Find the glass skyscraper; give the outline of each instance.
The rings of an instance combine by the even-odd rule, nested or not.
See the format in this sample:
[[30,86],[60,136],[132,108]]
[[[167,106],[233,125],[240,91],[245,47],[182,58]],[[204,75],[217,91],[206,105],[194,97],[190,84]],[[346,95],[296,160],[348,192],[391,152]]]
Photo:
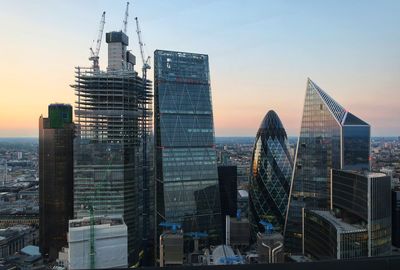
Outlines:
[[157,223],[164,221],[177,223],[181,224],[184,232],[207,231],[211,242],[220,240],[220,197],[218,183],[217,162],[215,145],[208,56],[201,54],[157,50],[154,54],[155,112],[156,179],[156,195]]
[[368,231],[368,256],[376,256],[391,255],[391,233],[392,228],[391,195],[391,177],[383,173],[371,172],[359,172],[339,170],[332,170],[332,208],[341,215],[341,218],[347,222],[360,223],[367,227]]
[[305,255],[314,257],[319,260],[345,259],[365,257],[382,256],[391,255],[391,225],[391,177],[381,173],[365,171],[359,172],[345,170],[331,169],[331,205],[330,209],[322,209],[314,210],[307,207],[303,213],[303,231],[304,229],[303,242]]
[[302,235],[301,209],[305,207],[310,208],[328,208],[330,204],[329,196],[331,190],[330,169],[368,170],[370,166],[370,128],[368,124],[346,110],[312,81],[308,78],[300,135],[298,140],[293,172],[289,202],[285,226],[285,248],[291,252],[300,252]]
[[73,218],[73,149],[74,127],[72,120],[72,106],[68,104],[51,104],[48,108],[48,118],[40,117],[39,122],[39,209],[40,218],[39,223],[40,252],[49,259],[54,260],[58,257],[58,253],[67,243],[68,221]]
[[287,135],[283,126],[277,114],[271,110],[265,116],[257,133],[252,158],[249,191],[250,222],[251,224],[252,238],[254,239],[262,226],[258,223],[262,220],[273,224],[274,228],[279,231],[283,231],[285,216],[288,200],[293,163],[289,150]]

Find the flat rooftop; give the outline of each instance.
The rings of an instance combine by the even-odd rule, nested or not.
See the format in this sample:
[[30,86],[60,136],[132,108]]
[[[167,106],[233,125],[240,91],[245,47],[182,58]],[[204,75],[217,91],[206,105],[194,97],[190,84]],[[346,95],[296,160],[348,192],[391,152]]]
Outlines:
[[388,175],[380,172],[367,172],[364,174],[368,177],[375,178],[384,177]]
[[[107,224],[111,226],[119,225],[123,225],[124,223],[122,216],[96,216],[94,217],[95,223],[95,225],[100,225]],[[85,218],[70,220],[69,223],[69,227],[72,228],[90,226],[90,217],[83,217]]]
[[311,212],[313,212],[317,214],[322,217],[329,222],[334,225],[336,229],[340,232],[345,233],[354,232],[358,232],[367,231],[367,229],[344,222],[340,219],[334,216],[330,211],[318,210],[311,210]]

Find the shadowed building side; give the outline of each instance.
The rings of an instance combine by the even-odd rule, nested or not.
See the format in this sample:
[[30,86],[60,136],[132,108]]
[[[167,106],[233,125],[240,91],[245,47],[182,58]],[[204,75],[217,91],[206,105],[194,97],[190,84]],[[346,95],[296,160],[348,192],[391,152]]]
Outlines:
[[50,260],[55,260],[61,248],[67,245],[68,220],[73,218],[73,148],[74,126],[72,122],[72,106],[65,104],[51,104],[48,108],[48,118],[40,117],[39,122],[39,224],[40,251],[44,256],[48,256]]

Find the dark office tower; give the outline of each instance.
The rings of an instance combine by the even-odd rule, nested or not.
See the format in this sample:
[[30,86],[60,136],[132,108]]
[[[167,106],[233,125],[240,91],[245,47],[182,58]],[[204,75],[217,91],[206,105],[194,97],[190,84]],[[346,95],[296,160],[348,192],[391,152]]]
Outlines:
[[392,244],[397,247],[400,248],[400,188],[395,188],[392,192]]
[[374,256],[391,255],[391,231],[392,227],[391,196],[391,178],[385,174],[374,172],[360,172],[337,170],[332,170],[332,208],[339,217],[345,222],[359,225],[365,224],[368,231],[368,256]]
[[223,221],[223,224],[225,224],[225,216],[228,215],[232,217],[236,216],[237,212],[237,166],[218,166],[218,175],[220,195],[221,207],[221,213]]
[[207,231],[211,242],[219,241],[221,229],[221,217],[216,155],[208,60],[208,55],[157,50],[154,54],[155,64],[155,135],[156,157],[156,197],[157,223],[164,221],[180,223],[185,232]]
[[40,117],[39,122],[39,209],[40,215],[39,226],[40,250],[43,255],[48,256],[50,260],[54,260],[58,257],[58,253],[62,247],[67,246],[68,221],[73,218],[73,145],[74,127],[72,121],[72,106],[65,104],[51,104],[48,108],[48,118]]
[[221,216],[221,221],[222,235],[226,235],[226,216],[234,217],[237,216],[237,166],[218,166],[218,177],[220,194]]
[[77,136],[75,140],[74,163],[74,212],[75,218],[89,217],[89,209],[93,207],[95,215],[122,215],[128,228],[128,257],[130,263],[136,263],[139,255],[142,250],[146,251],[145,243],[151,243],[154,234],[151,230],[154,225],[150,220],[154,215],[150,192],[154,188],[151,176],[144,178],[144,165],[149,169],[151,165],[143,163],[144,151],[148,150],[144,144],[142,128],[144,124],[151,122],[151,110],[143,104],[151,102],[151,97],[147,94],[151,88],[151,81],[146,82],[134,71],[135,57],[127,51],[128,41],[128,36],[122,32],[111,32],[106,34],[106,41],[108,45],[108,63],[107,72],[89,68],[76,68],[75,82],[76,104]]
[[265,116],[259,128],[256,138],[252,157],[251,170],[249,181],[249,201],[250,213],[249,218],[251,226],[251,232],[253,241],[255,241],[257,233],[264,230],[259,222],[263,220],[272,224],[277,231],[283,231],[285,216],[288,200],[293,165],[293,161],[289,151],[289,147],[286,132],[277,114],[271,109]]
[[347,223],[340,218],[335,216],[329,209],[321,210],[304,209],[303,216],[304,235],[303,242],[305,255],[309,256],[316,260],[352,259],[357,258],[368,257],[368,233],[367,226],[363,226],[360,224],[354,224]]
[[290,252],[300,252],[302,235],[301,214],[301,209],[305,207],[310,208],[327,208],[330,204],[329,200],[330,188],[330,169],[368,170],[370,166],[370,126],[363,121],[347,111],[312,81],[308,78],[300,135],[298,140],[292,181],[285,227],[285,248]]

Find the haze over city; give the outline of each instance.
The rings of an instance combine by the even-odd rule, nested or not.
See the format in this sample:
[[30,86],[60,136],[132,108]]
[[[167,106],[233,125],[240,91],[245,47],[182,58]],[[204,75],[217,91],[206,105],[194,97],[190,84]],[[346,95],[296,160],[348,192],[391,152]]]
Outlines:
[[[371,124],[373,136],[387,136],[400,134],[399,107],[400,93],[400,30],[400,1],[392,1],[214,1],[169,1],[156,0],[152,1],[134,1],[128,27],[131,48],[134,54],[139,54],[133,18],[139,15],[148,54],[152,56],[155,49],[169,49],[209,54],[215,128],[216,136],[254,136],[266,111],[273,109],[279,114],[289,135],[298,136],[307,77],[312,79],[347,109]],[[38,136],[38,117],[45,112],[49,102],[75,103],[74,91],[69,85],[74,82],[74,67],[78,65],[89,66],[89,48],[97,35],[99,19],[103,10],[107,12],[105,31],[121,29],[124,1],[25,1],[18,0],[3,2],[0,11],[0,22],[3,27],[3,41],[0,45],[0,80],[2,84],[0,106],[0,137]],[[100,67],[106,68],[106,49],[102,49],[100,56]],[[150,80],[154,76],[150,70]]]

